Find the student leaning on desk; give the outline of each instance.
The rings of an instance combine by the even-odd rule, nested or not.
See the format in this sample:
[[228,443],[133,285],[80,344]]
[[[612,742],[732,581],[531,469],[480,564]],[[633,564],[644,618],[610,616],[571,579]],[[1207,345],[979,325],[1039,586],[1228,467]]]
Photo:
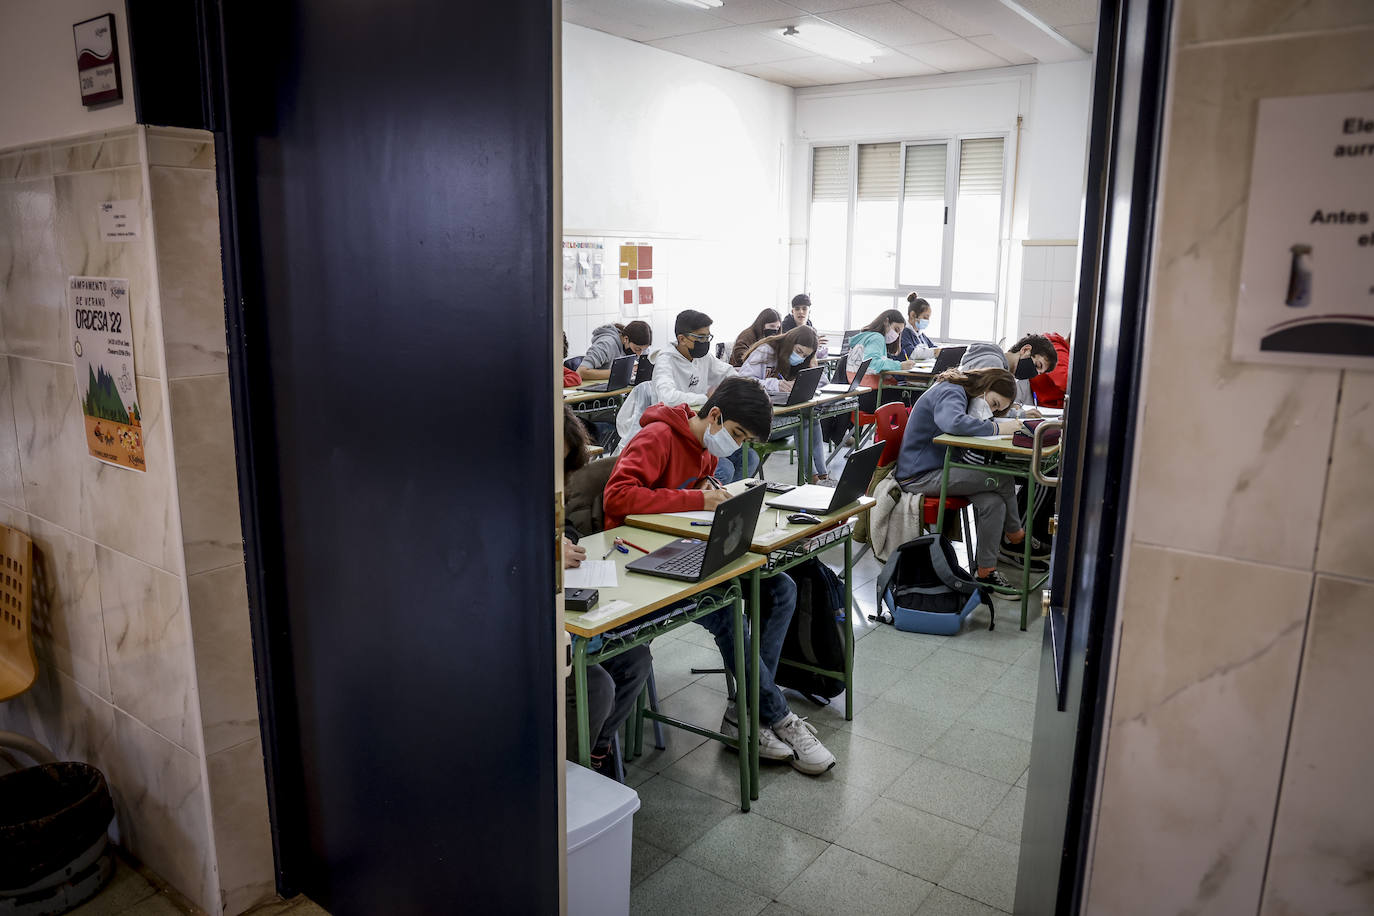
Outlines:
[[[1004,369],[1012,373],[1016,381],[1016,391],[1014,403],[1029,407],[1035,402],[1029,381],[1039,374],[1054,370],[1058,362],[1058,354],[1054,345],[1043,335],[1029,334],[1018,341],[1010,350],[1003,352],[996,343],[975,343],[968,346],[961,360],[959,368],[966,371],[973,369],[996,368]],[[1038,412],[1027,410],[1021,415],[1028,416],[1038,416]]]
[[935,358],[939,354],[939,349],[925,332],[929,325],[932,309],[928,301],[912,293],[908,297],[908,323],[901,333],[899,355],[902,360],[926,360]]
[[641,319],[624,324],[608,324],[596,328],[579,369],[580,375],[589,380],[604,380],[609,378],[611,365],[615,359],[631,354],[640,355],[652,345],[652,328]]
[[[758,380],[770,395],[791,392],[798,373],[803,369],[815,367],[819,339],[811,327],[799,326],[785,333],[767,337],[757,342],[748,351],[739,370],[741,375]],[[810,482],[817,483],[829,480],[825,459],[825,450],[819,446],[811,450],[813,468]],[[811,441],[819,444],[822,440],[819,421],[812,421]]]
[[[772,405],[764,389],[752,379],[733,377],[723,380],[697,414],[688,405],[657,405],[645,411],[643,427],[625,448],[606,485],[604,503],[607,527],[619,526],[627,515],[712,509],[730,496],[712,483],[712,475],[719,461],[749,440],[766,439],[772,427]],[[789,761],[794,768],[809,775],[819,775],[834,766],[835,758],[816,737],[815,729],[791,711],[775,680],[784,640],[796,605],[797,588],[791,578],[784,573],[764,578],[760,584],[760,633],[747,636],[758,639],[760,714],[759,756],[763,759]],[[711,633],[729,670],[734,658],[733,613],[726,607],[697,621]],[[736,738],[739,726],[735,703],[726,703],[721,729],[722,734]]]

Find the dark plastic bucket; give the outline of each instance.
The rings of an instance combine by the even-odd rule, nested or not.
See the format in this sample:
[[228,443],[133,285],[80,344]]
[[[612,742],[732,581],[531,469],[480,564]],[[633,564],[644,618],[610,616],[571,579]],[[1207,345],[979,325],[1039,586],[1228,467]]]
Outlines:
[[109,873],[109,862],[105,850],[105,834],[113,815],[113,804],[103,775],[95,768],[79,762],[62,762],[37,766],[0,776],[0,912],[59,912],[63,910],[44,908],[39,900],[53,898],[55,890],[68,886],[55,896],[67,899],[64,908],[80,901],[72,899],[73,884],[94,893]]

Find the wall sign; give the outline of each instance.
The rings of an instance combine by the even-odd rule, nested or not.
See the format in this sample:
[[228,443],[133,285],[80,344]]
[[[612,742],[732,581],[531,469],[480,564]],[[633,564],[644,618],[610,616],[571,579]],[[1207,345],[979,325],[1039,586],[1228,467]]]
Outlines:
[[89,454],[102,462],[145,472],[142,414],[138,401],[128,294],[128,281],[124,279],[74,276],[69,278],[68,303],[72,318],[75,379],[82,410]]
[[82,105],[89,106],[122,100],[122,92],[114,18],[113,14],[108,13],[73,25]]
[[98,204],[98,223],[102,240],[106,241],[121,242],[139,238],[139,201],[135,199],[122,201],[106,201]]
[[1260,100],[1232,354],[1235,360],[1299,365],[1366,368],[1374,367],[1374,91]]

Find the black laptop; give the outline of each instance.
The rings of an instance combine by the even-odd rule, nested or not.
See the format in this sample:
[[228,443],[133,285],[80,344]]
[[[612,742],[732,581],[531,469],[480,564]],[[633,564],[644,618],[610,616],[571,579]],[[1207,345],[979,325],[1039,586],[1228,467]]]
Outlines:
[[775,406],[790,406],[807,402],[814,398],[823,372],[823,367],[818,366],[800,370],[793,381],[793,387],[789,393],[770,394],[770,398]]
[[967,347],[963,346],[951,347],[947,346],[940,349],[931,372],[934,375],[959,366]]
[[760,484],[718,505],[715,510],[709,537],[706,541],[690,538],[678,539],[640,558],[626,564],[626,570],[684,581],[694,582],[709,576],[739,558],[748,551],[765,495],[765,487]]
[[863,361],[858,368],[852,375],[852,380],[848,383],[833,383],[822,386],[819,391],[826,394],[839,393],[847,393],[854,390],[863,379],[873,359],[869,358]]
[[582,386],[581,390],[606,392],[630,387],[638,357],[632,354],[616,358],[612,363],[608,379],[604,383]]
[[814,484],[795,488],[770,500],[767,506],[774,508],[808,512],[817,515],[827,515],[853,502],[866,493],[886,443],[877,442],[850,454],[844,470],[836,487],[832,488]]

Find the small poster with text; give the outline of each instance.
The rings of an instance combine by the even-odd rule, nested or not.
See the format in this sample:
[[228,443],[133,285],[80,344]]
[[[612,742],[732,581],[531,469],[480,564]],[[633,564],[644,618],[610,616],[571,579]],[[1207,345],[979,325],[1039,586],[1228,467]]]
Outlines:
[[126,279],[74,276],[69,278],[68,303],[72,319],[75,380],[82,411],[89,455],[103,462],[136,471],[145,471],[142,413],[138,400],[129,303],[129,285]]

